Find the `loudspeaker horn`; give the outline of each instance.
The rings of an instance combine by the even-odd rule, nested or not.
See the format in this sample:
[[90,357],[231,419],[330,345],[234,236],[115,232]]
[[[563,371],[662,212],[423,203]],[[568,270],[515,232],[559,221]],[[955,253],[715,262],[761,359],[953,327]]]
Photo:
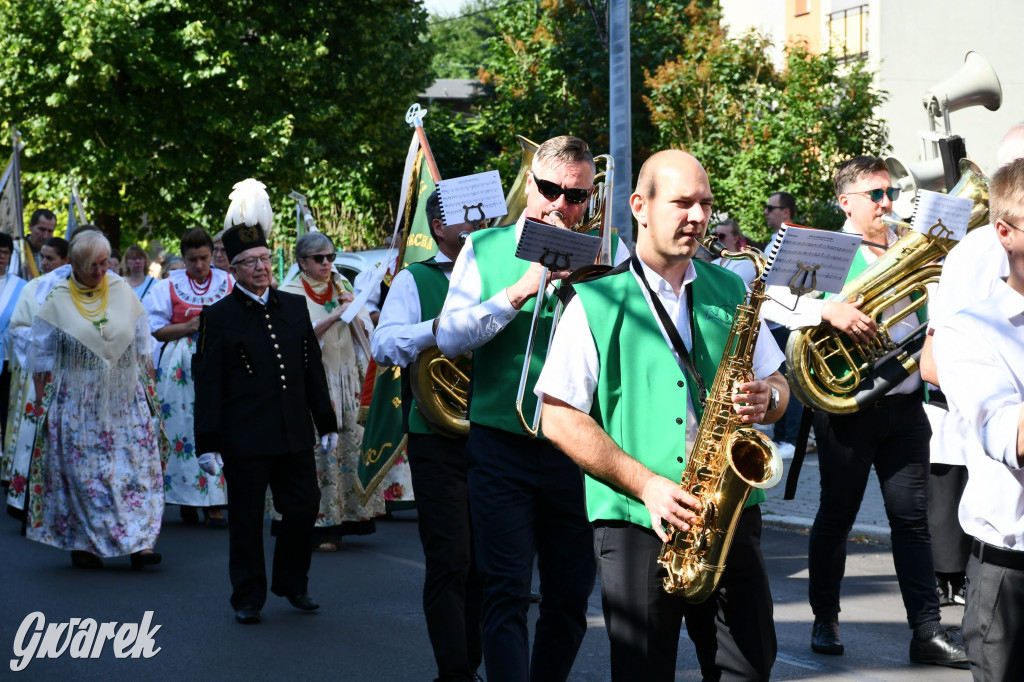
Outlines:
[[885,163],[889,171],[892,186],[899,187],[901,191],[897,200],[893,202],[893,211],[904,219],[909,220],[914,210],[914,201],[919,190],[945,191],[945,179],[943,163],[941,158],[920,162],[906,163],[897,157],[885,157]]
[[944,102],[947,113],[973,106],[984,106],[991,111],[998,110],[1001,104],[1002,95],[1000,81],[987,59],[978,52],[971,51],[966,54],[963,65],[956,72],[927,91],[923,98],[923,104],[931,116],[936,117],[942,116]]

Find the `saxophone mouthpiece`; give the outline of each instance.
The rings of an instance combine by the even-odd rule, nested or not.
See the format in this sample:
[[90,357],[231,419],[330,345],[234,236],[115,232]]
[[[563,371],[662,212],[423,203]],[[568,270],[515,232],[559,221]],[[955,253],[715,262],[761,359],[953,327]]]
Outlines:
[[724,245],[718,240],[716,236],[712,234],[704,237],[700,242],[702,246],[706,249],[716,258],[720,258],[725,249]]

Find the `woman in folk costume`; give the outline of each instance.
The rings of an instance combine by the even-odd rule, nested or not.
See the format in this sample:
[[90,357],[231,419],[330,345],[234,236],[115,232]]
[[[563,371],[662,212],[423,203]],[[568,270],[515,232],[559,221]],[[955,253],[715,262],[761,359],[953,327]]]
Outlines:
[[120,277],[107,273],[110,244],[100,232],[90,231],[75,236],[70,247],[72,276],[57,282],[34,319],[32,330],[33,351],[29,360],[43,412],[29,473],[28,538],[70,551],[74,567],[97,568],[103,565],[100,557],[130,555],[133,569],[160,562],[160,555],[152,551],[160,531],[164,504],[160,456],[161,435],[151,375],[150,334],[144,309],[130,287]]
[[310,317],[320,344],[331,397],[341,427],[337,447],[329,451],[316,447],[317,474],[321,495],[320,507],[316,522],[315,549],[334,552],[343,535],[364,535],[375,531],[374,517],[385,514],[384,500],[379,491],[363,506],[357,493],[357,472],[363,428],[356,423],[362,381],[369,353],[362,345],[373,325],[365,309],[349,324],[340,319],[354,297],[351,283],[334,270],[335,250],[331,240],[321,232],[311,232],[298,237],[294,254],[301,273],[281,290],[305,296]]
[[[20,295],[8,328],[13,366],[10,395],[11,403],[8,413],[8,428],[4,435],[4,455],[10,466],[10,484],[7,494],[8,512],[17,518],[24,518],[26,493],[31,456],[35,443],[36,427],[42,416],[42,407],[36,396],[32,375],[28,369],[28,360],[32,345],[31,331],[34,317],[56,282],[66,279],[71,272],[65,248],[64,254],[56,253],[56,258],[42,258],[42,275],[27,283]],[[79,226],[79,233],[89,230],[92,226]]]
[[207,526],[227,529],[227,522],[220,508],[227,504],[227,492],[222,470],[211,475],[200,469],[193,443],[193,409],[195,397],[191,368],[198,332],[199,314],[205,306],[211,305],[228,294],[233,286],[233,280],[227,272],[212,269],[213,241],[203,228],[192,228],[183,233],[180,242],[181,253],[186,265],[186,269],[172,271],[166,280],[158,281],[143,302],[148,316],[150,328],[159,348],[157,361],[156,386],[165,432],[171,446],[165,462],[164,479],[165,503],[181,505],[181,517],[187,523],[198,523],[197,507],[203,509]]

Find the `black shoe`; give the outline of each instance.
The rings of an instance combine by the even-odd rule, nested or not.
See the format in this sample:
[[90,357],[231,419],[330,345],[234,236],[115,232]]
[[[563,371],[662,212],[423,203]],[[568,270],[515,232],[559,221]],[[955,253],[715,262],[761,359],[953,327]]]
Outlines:
[[217,517],[205,516],[205,525],[208,527],[218,529],[226,529],[229,527],[228,520],[222,516]]
[[150,566],[160,564],[162,560],[162,554],[151,551],[149,552],[137,552],[130,555],[131,566],[133,570],[141,570],[146,566]]
[[296,595],[289,595],[286,597],[292,606],[303,611],[313,611],[318,609],[321,606],[311,598],[308,592],[304,592]]
[[241,624],[259,624],[261,621],[261,615],[258,607],[250,605],[239,608],[235,613],[235,621]]
[[951,636],[947,629],[936,623],[931,634],[922,638],[916,633],[912,638],[909,651],[910,660],[915,663],[941,665],[966,669],[968,665],[968,660],[963,645]]
[[199,515],[196,507],[182,505],[180,508],[181,519],[185,525],[198,525],[199,521]]
[[813,625],[811,646],[813,651],[823,654],[834,655],[842,655],[844,651],[844,646],[840,638],[837,617],[816,617]]
[[96,555],[86,551],[71,551],[71,561],[74,568],[95,569],[103,568],[104,565],[101,559]]

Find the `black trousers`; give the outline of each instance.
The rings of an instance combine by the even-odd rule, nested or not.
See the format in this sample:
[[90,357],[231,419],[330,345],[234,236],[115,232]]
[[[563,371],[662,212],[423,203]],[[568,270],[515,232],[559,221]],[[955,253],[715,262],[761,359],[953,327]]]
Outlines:
[[316,465],[312,450],[296,454],[260,457],[224,457],[224,475],[230,490],[228,509],[230,542],[229,570],[233,589],[231,604],[235,610],[247,605],[262,608],[266,600],[267,582],[263,543],[265,499],[267,487],[271,488],[275,508],[282,516],[274,548],[271,590],[274,594],[285,596],[306,592],[312,551],[314,525],[319,508],[320,493],[316,478]]
[[933,463],[930,468],[928,516],[935,572],[945,574],[962,574],[965,570],[970,553],[971,537],[964,532],[959,522],[958,511],[961,498],[967,482],[968,475],[967,466]]
[[814,425],[817,437],[821,487],[819,508],[810,534],[809,553],[809,601],[815,616],[836,616],[840,610],[840,587],[845,571],[847,539],[860,507],[872,464],[877,474],[890,527],[894,565],[910,627],[940,619],[927,514],[928,498],[930,426],[920,401],[912,398],[846,415],[815,414]]
[[416,499],[419,533],[425,556],[426,576],[423,593],[423,609],[440,679],[469,679],[482,662],[481,623],[482,589],[474,558],[467,478],[466,438],[454,439],[436,435],[409,433],[408,456]]
[[[586,517],[582,474],[575,463],[548,442],[472,424],[468,439],[470,501],[478,566],[484,586],[483,620],[484,654],[488,682],[566,680],[585,633],[588,600],[596,578],[592,528]],[[536,557],[542,595],[531,657],[527,625],[533,566]]]
[[777,644],[773,618],[773,604],[760,544],[762,518],[759,507],[753,505],[742,512],[718,590],[702,604],[690,604],[678,596],[666,593],[661,584],[666,571],[656,563],[663,544],[652,530],[623,522],[600,522],[595,525],[595,546],[601,578],[604,619],[611,644],[611,669],[613,682],[668,682],[675,680],[677,655],[681,623],[685,618],[687,633],[695,646],[703,680],[768,680],[776,658]]

